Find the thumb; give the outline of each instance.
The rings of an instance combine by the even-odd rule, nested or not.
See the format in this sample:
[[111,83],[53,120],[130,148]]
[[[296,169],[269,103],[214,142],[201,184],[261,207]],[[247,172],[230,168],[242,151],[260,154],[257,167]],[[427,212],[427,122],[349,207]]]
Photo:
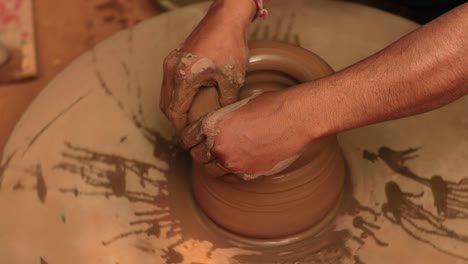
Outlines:
[[244,73],[235,73],[233,70],[227,69],[217,73],[214,77],[218,86],[219,100],[221,106],[226,106],[236,102],[239,100],[239,91],[243,84],[245,79]]

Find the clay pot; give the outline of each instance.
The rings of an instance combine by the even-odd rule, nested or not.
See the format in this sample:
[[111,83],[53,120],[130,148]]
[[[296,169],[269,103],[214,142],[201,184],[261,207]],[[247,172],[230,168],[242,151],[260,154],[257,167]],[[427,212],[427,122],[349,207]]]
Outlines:
[[[243,236],[264,239],[287,237],[308,229],[322,222],[337,206],[344,185],[345,169],[343,156],[335,136],[328,136],[312,142],[298,160],[285,170],[275,175],[261,178],[253,181],[243,181],[232,175],[216,178],[208,176],[201,165],[193,163],[192,187],[196,201],[206,215],[223,228]],[[284,43],[268,41],[257,41],[250,44],[250,56],[245,85],[240,92],[241,100],[259,92],[286,88],[298,83],[311,81],[333,73],[332,68],[321,58],[307,50]],[[201,112],[218,107],[216,89],[205,89],[195,99],[190,117],[193,121],[198,118]],[[211,103],[200,105],[201,101],[205,101],[210,97]]]

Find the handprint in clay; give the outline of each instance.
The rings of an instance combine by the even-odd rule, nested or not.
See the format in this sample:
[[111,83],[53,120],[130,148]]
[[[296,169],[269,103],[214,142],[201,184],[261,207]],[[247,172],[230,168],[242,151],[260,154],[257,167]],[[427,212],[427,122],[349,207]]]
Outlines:
[[187,115],[195,96],[202,87],[216,87],[218,92],[218,100],[221,106],[225,106],[237,101],[239,89],[244,81],[248,50],[245,35],[245,28],[249,20],[249,9],[237,11],[239,17],[244,16],[248,19],[239,20],[231,18],[237,14],[233,11],[228,17],[225,13],[228,7],[215,1],[208,13],[184,42],[180,48],[173,51],[164,59],[164,75],[161,93],[160,107],[175,127],[177,135],[181,135],[185,127],[189,124]]
[[107,198],[112,197],[124,198],[131,202],[138,202],[152,204],[159,198],[157,196],[144,191],[129,190],[127,175],[133,175],[137,177],[140,187],[144,189],[148,186],[162,188],[161,182],[150,177],[150,171],[163,171],[163,169],[151,164],[111,154],[98,153],[88,149],[76,146],[69,142],[65,142],[65,146],[67,147],[67,151],[63,153],[64,161],[56,165],[55,168],[75,174],[80,175],[82,180],[86,185],[96,187],[91,191],[86,191],[80,190],[76,187],[60,188],[61,193],[71,193],[76,196],[83,195],[103,196]]

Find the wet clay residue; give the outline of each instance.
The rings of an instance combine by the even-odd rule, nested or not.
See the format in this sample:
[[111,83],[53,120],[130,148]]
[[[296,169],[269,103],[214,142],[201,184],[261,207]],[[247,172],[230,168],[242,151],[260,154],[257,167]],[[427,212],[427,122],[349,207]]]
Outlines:
[[[235,233],[249,237],[269,239],[289,236],[305,230],[319,223],[337,205],[344,183],[344,162],[342,154],[335,137],[331,136],[312,142],[298,160],[284,171],[268,177],[264,177],[250,182],[238,181],[233,180],[231,175],[223,178],[214,178],[208,175],[200,165],[194,163],[192,181],[195,198],[205,213],[213,220],[221,226]],[[260,93],[288,87],[298,82],[310,81],[333,73],[332,69],[320,58],[311,52],[295,46],[278,42],[264,41],[250,42],[250,60],[254,62],[248,66],[245,86],[241,90],[241,99]],[[202,91],[195,99],[189,113],[190,121],[193,122],[212,108],[216,109],[219,105],[215,88]]]
[[[418,157],[417,153],[418,149],[416,148],[412,148],[402,151],[396,151],[386,147],[379,148],[379,153],[372,156],[379,158],[387,164],[387,166],[395,172],[404,177],[414,181],[430,189],[433,197],[433,204],[436,208],[439,216],[449,219],[453,219],[466,218],[468,215],[468,178],[463,179],[458,182],[452,182],[444,180],[442,176],[438,175],[434,175],[429,178],[422,177],[413,172],[405,163],[407,161]],[[364,155],[369,156],[369,154]]]
[[417,153],[418,148],[411,148],[401,151],[397,151],[387,147],[381,147],[377,153],[373,153],[367,150],[363,151],[363,157],[372,162],[383,161],[389,168],[400,176],[410,180],[429,190],[432,204],[421,202],[425,195],[423,191],[416,193],[405,191],[399,184],[394,181],[388,181],[385,185],[385,193],[387,201],[382,206],[382,212],[389,221],[398,226],[410,236],[419,242],[429,244],[434,248],[444,253],[463,260],[468,260],[468,257],[448,248],[443,247],[443,243],[435,243],[433,238],[445,238],[454,242],[468,244],[468,236],[457,231],[447,227],[446,222],[468,218],[468,179],[465,178],[457,182],[446,181],[441,175],[434,175],[428,178],[420,176],[407,166],[405,162],[420,157]]
[[42,171],[42,167],[40,164],[36,164],[31,167],[23,170],[26,177],[17,180],[10,189],[14,191],[31,192],[35,192],[37,196],[37,200],[42,204],[46,203],[47,193],[48,195],[48,188]]

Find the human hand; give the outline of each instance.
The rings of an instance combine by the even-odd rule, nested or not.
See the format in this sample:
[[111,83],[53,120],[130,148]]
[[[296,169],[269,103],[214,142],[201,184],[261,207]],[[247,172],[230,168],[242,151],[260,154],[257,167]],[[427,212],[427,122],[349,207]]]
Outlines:
[[305,128],[297,121],[298,109],[293,105],[288,104],[287,92],[283,91],[265,93],[253,98],[246,99],[213,112],[207,115],[198,122],[188,127],[182,138],[184,146],[191,149],[191,156],[196,162],[204,164],[207,173],[213,176],[221,176],[228,173],[233,173],[247,180],[255,178],[262,175],[266,176],[274,174],[288,167],[302,152],[305,146],[310,142],[311,138]]
[[188,123],[187,114],[192,104],[193,99],[201,87],[209,86],[217,88],[220,106],[226,106],[238,100],[238,91],[243,83],[247,61],[248,51],[245,36],[245,29],[255,13],[254,1],[248,0],[237,1],[230,0],[219,0],[214,2],[208,13],[184,42],[180,48],[171,52],[164,61],[164,74],[160,105],[162,110],[174,126],[179,137]]

